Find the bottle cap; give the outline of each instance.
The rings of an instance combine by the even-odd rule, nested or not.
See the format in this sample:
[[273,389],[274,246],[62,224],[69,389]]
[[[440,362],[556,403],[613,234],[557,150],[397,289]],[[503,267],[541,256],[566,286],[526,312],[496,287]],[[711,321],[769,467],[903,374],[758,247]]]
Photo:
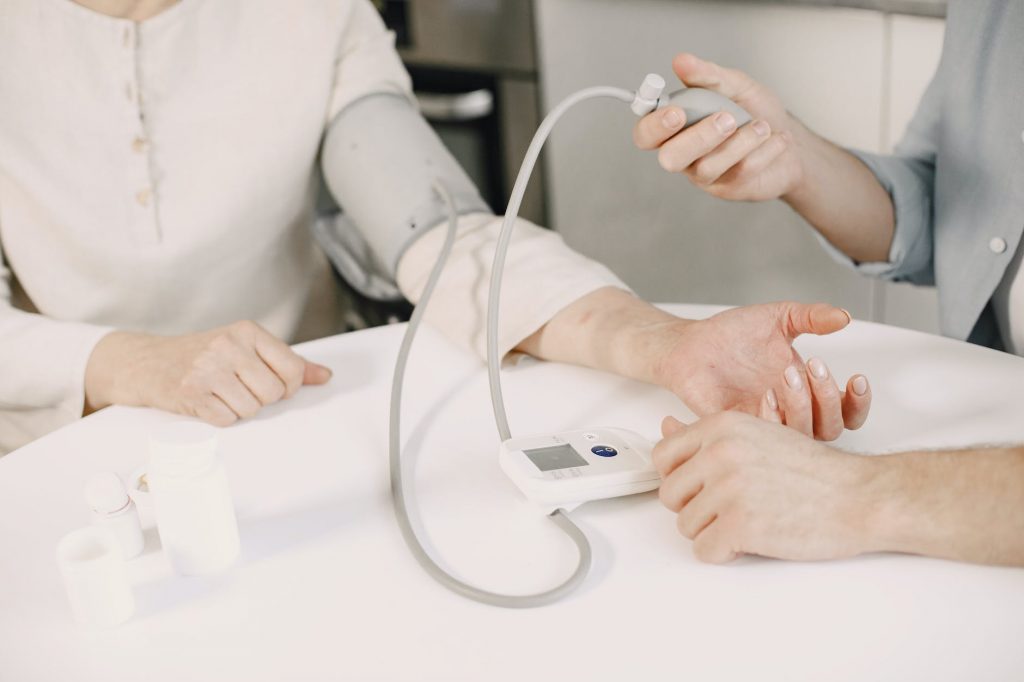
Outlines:
[[125,487],[119,476],[111,471],[94,475],[88,480],[85,490],[86,502],[93,511],[102,514],[111,514],[122,510],[131,502]]
[[56,558],[74,617],[82,624],[101,627],[111,626],[124,622],[135,612],[135,602],[133,592],[127,577],[122,550],[113,534],[106,529],[93,526],[72,531],[63,537],[57,545]]
[[179,421],[164,425],[155,429],[151,435],[149,451],[150,455],[149,468],[149,475],[178,477],[195,475],[204,471],[214,463],[217,450],[217,430],[213,427],[199,422]]

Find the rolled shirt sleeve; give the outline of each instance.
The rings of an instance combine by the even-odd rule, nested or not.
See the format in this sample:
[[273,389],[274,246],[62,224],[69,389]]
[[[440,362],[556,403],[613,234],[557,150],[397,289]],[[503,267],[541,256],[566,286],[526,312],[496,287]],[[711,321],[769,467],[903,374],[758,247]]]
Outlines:
[[370,94],[388,93],[403,96],[414,102],[411,80],[395,48],[395,37],[393,32],[387,30],[380,16],[368,0],[357,0],[347,3],[348,13],[336,58],[334,83],[325,121],[325,126],[331,122],[340,111],[350,104]]
[[10,272],[4,265],[2,250],[0,250],[0,453],[15,449],[44,433],[74,421],[83,414],[85,373],[91,353],[100,339],[112,330],[108,327],[83,323],[61,321],[16,309],[11,303]]
[[[592,292],[605,287],[630,289],[606,267],[570,249],[559,235],[519,218],[509,249],[503,283],[499,335],[499,353],[505,355],[571,303]],[[454,342],[481,357],[486,358],[486,318],[491,268],[502,221],[500,217],[482,213],[460,217],[457,238],[447,266],[440,279],[424,319]],[[438,225],[412,244],[399,262],[397,281],[402,293],[413,302],[418,301],[444,241],[446,225]]]
[[935,283],[934,260],[934,193],[938,127],[940,123],[943,70],[942,64],[929,85],[903,137],[891,156],[855,150],[848,150],[869,168],[893,200],[895,228],[887,262],[856,262],[822,236],[818,237],[826,251],[836,260],[867,275],[895,281],[908,281],[929,286]]

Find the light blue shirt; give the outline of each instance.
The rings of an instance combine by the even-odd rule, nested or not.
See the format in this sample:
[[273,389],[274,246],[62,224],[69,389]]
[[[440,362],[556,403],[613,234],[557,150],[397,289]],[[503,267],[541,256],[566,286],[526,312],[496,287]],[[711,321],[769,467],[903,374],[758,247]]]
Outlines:
[[949,4],[944,47],[938,68],[905,134],[892,155],[853,152],[871,169],[894,200],[896,228],[887,263],[855,263],[826,242],[826,247],[837,259],[875,277],[938,286],[940,325],[943,335],[1005,349],[990,302],[1018,248],[1024,228],[1024,0],[954,0]]

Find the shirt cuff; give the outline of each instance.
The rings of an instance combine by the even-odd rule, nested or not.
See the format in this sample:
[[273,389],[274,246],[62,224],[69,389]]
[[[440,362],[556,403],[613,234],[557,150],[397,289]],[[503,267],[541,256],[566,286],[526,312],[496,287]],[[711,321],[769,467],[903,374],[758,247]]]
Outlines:
[[[570,304],[589,293],[605,287],[630,289],[607,268],[571,250],[557,234],[519,218],[509,249],[504,274],[499,321],[499,352],[504,356]],[[501,229],[501,218],[488,214],[470,214],[459,219],[457,240],[424,319],[458,345],[471,350],[480,358],[486,358],[486,321],[489,281],[495,246]],[[414,302],[418,301],[444,240],[446,227],[444,223],[431,229],[407,249],[398,266],[397,282],[404,295]]]
[[0,451],[12,449],[82,417],[85,401],[85,375],[89,360],[97,343],[114,329],[108,327],[49,319],[33,314],[16,312],[0,322],[3,358],[0,362],[0,372],[5,377],[0,392],[0,423],[4,424],[4,435],[0,439]]
[[827,253],[836,261],[869,276],[892,280],[912,280],[927,284],[931,276],[931,244],[932,179],[930,171],[921,163],[908,159],[853,150],[847,150],[870,169],[891,198],[894,206],[895,230],[886,262],[857,262],[836,247],[823,236],[817,233],[817,238]]

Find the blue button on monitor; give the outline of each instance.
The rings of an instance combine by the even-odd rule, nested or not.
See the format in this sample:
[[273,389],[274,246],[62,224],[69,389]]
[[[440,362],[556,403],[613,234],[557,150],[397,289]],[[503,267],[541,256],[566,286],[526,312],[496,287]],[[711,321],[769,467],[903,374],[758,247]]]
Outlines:
[[617,455],[617,450],[612,447],[603,445],[598,445],[591,448],[591,452],[596,455],[603,457],[613,457]]

